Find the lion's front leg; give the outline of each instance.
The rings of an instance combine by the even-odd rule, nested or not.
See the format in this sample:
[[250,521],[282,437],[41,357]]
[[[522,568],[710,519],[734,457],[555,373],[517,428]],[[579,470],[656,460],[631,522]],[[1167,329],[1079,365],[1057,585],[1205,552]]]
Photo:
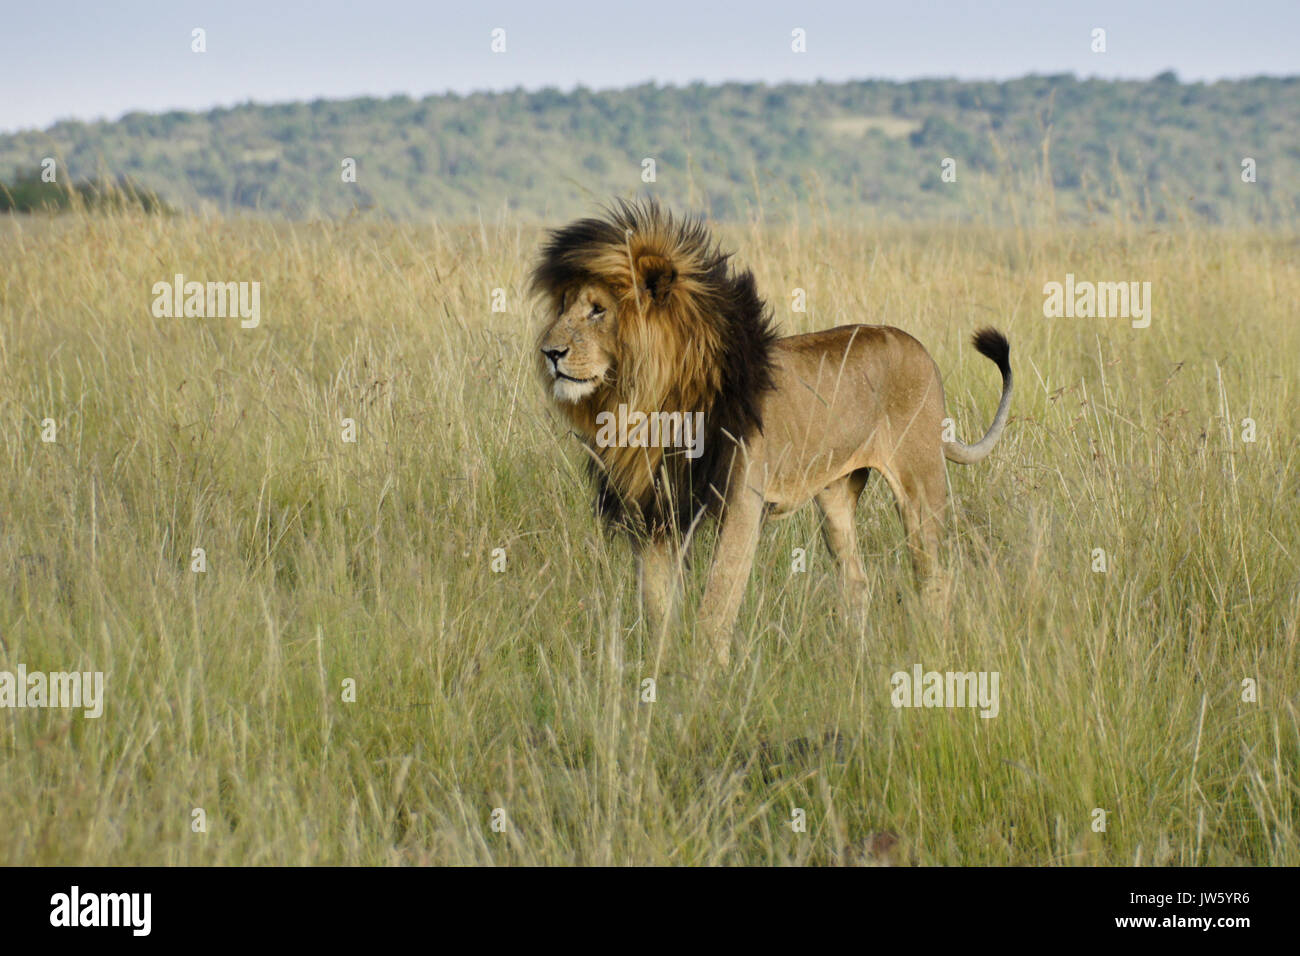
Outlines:
[[662,636],[675,622],[682,577],[680,565],[679,549],[669,536],[659,540],[645,540],[636,542],[635,546],[638,569],[638,589],[642,615],[653,635]]
[[752,566],[764,513],[762,496],[742,484],[742,489],[736,493],[725,509],[716,548],[705,591],[700,619],[701,629],[712,645],[715,661],[724,668],[728,663],[733,630]]

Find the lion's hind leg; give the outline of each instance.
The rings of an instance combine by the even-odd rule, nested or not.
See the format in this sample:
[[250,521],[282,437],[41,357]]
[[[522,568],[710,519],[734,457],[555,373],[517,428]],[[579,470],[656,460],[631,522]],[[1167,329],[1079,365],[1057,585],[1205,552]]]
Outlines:
[[822,533],[828,549],[837,562],[839,582],[844,603],[860,624],[866,621],[868,581],[861,559],[855,523],[856,506],[869,474],[869,469],[860,469],[832,483],[816,495],[816,501],[823,516]]
[[927,598],[933,598],[943,591],[943,577],[939,559],[939,544],[947,502],[946,473],[942,453],[932,448],[927,450],[917,448],[912,454],[896,455],[892,462],[880,468],[893,493],[906,535],[906,542],[918,583]]

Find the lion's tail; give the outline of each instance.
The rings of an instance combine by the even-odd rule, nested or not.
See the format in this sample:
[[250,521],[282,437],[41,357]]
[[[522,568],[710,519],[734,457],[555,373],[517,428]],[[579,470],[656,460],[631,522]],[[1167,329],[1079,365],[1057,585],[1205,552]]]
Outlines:
[[947,460],[962,464],[972,464],[983,460],[990,452],[1001,436],[1009,416],[1009,408],[1012,391],[1012,373],[1009,361],[1009,342],[1002,333],[992,328],[982,328],[973,335],[972,342],[977,351],[994,362],[1000,370],[1004,382],[999,404],[991,426],[980,441],[970,445],[958,441],[944,442],[943,449]]

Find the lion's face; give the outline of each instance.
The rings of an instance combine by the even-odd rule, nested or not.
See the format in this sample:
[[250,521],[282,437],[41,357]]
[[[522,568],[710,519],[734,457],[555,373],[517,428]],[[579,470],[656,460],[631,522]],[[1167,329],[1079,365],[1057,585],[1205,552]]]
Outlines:
[[561,297],[556,318],[545,328],[539,343],[545,369],[552,381],[552,394],[558,402],[576,404],[589,397],[612,378],[616,367],[616,346],[617,300],[606,287],[598,283],[588,283],[565,291]]

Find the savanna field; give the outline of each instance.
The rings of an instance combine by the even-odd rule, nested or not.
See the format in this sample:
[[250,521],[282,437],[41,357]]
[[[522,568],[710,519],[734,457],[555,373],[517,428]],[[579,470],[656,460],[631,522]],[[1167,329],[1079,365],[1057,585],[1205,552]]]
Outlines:
[[[916,597],[900,524],[884,484],[873,480],[857,509],[873,610],[864,627],[847,618],[813,507],[765,529],[727,671],[710,677],[692,628],[712,540],[706,533],[688,579],[685,627],[658,641],[639,624],[631,551],[595,524],[582,449],[548,407],[533,370],[534,315],[522,292],[541,229],[508,219],[460,227],[352,221],[284,223],[116,213],[0,220],[0,670],[105,672],[103,717],[62,709],[0,710],[0,864],[1300,864],[1300,427],[1300,246],[1293,235],[1119,222],[1076,228],[756,222],[718,226],[790,334],[852,322],[895,324],[920,338],[940,365],[958,437],[974,442],[991,421],[1001,382],[968,342],[974,328],[993,323],[1010,337],[1017,384],[1007,434],[983,464],[948,467],[951,502],[944,549],[952,583],[939,610]],[[155,318],[151,287],[179,273],[194,281],[260,281],[261,325],[244,329],[237,318]],[[1151,282],[1153,321],[1043,317],[1043,284],[1078,280]],[[1000,710],[893,708],[891,674],[924,669],[1000,673]],[[791,311],[793,289],[807,290],[807,313]]]

